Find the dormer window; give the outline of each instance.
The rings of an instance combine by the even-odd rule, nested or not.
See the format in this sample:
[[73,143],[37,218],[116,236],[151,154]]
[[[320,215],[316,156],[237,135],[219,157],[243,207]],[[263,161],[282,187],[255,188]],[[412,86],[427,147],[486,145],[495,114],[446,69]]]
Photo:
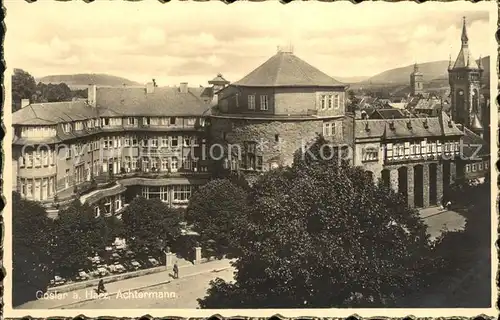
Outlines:
[[81,121],[79,121],[75,123],[75,129],[76,131],[80,131],[83,130],[84,126],[83,127],[83,122]]
[[71,123],[64,123],[63,126],[63,130],[66,134],[67,133],[71,132]]
[[407,128],[410,130],[412,130],[412,125],[411,121],[408,121],[407,124]]
[[170,117],[170,125],[175,125],[176,123],[176,118],[174,117]]
[[110,119],[108,118],[102,118],[102,125],[103,127],[111,125],[110,124]]
[[194,126],[196,122],[196,118],[188,118],[187,121],[187,125],[190,126]]
[[131,117],[130,116],[127,120],[127,124],[130,126],[136,126],[137,124],[137,118]]
[[391,130],[395,130],[395,126],[394,121],[391,121],[389,124],[390,131]]
[[146,117],[143,117],[143,125],[148,126],[150,125],[150,118]]

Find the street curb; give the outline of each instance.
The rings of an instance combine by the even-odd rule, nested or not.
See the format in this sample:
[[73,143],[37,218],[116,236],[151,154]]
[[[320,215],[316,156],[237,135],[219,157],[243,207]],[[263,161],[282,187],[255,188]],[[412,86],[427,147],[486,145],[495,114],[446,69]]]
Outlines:
[[[121,290],[108,294],[105,299],[109,297],[116,296],[120,292],[136,291],[140,291],[146,289],[171,283],[174,279],[170,279],[170,280],[157,283],[151,285],[147,285],[129,289]],[[67,304],[57,306],[48,308],[49,309],[63,309],[67,307],[79,304],[96,300],[103,299],[101,298],[91,298],[77,301]],[[216,273],[232,268],[232,266],[222,268],[204,271],[197,272],[195,273],[189,274],[179,279],[183,279],[202,274],[209,273]]]

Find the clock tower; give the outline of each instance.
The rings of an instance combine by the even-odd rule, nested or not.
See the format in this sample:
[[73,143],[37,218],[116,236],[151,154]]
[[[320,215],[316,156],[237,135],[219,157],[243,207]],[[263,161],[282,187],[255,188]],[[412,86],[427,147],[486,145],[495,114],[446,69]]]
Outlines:
[[450,56],[450,63],[448,68],[450,89],[451,105],[451,115],[453,120],[477,133],[482,133],[482,117],[483,113],[481,109],[480,99],[481,79],[483,70],[481,66],[480,59],[478,64],[471,55],[469,48],[465,16],[464,18],[461,39],[461,49],[455,62],[453,65]]

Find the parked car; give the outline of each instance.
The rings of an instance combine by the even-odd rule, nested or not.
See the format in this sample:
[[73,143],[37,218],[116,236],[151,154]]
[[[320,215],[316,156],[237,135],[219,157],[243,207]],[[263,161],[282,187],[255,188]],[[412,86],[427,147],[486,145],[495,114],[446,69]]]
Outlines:
[[137,261],[136,260],[132,260],[130,263],[132,267],[133,270],[139,270],[141,268],[141,264]]
[[126,272],[126,270],[124,266],[118,262],[115,262],[114,264],[115,272],[120,273]]
[[108,269],[106,265],[99,265],[97,268],[98,274],[101,276],[105,276],[109,274],[109,273]]
[[78,274],[77,279],[81,280],[83,280],[81,281],[90,279],[90,275],[82,269],[81,268],[78,272]]

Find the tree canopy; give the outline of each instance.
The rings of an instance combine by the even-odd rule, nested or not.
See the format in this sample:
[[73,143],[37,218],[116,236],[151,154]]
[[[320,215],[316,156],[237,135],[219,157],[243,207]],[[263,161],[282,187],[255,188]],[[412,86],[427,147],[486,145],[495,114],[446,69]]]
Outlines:
[[157,255],[168,246],[172,246],[177,238],[181,236],[181,222],[183,217],[180,211],[170,207],[165,203],[158,199],[146,199],[142,197],[138,197],[132,201],[122,214],[122,218],[124,226],[124,235],[131,249],[138,254],[142,254],[151,253]]
[[229,179],[214,179],[202,187],[190,198],[190,202],[186,214],[186,222],[192,226],[193,230],[200,234],[200,238],[205,250],[210,250],[214,255],[219,257],[229,253],[235,253],[237,249],[238,235],[237,226],[243,224],[242,219],[245,219],[247,208],[246,202],[247,192],[241,187],[232,183]]
[[54,243],[52,255],[56,264],[56,268],[60,276],[65,277],[71,277],[75,275],[80,268],[90,267],[90,262],[87,258],[103,251],[106,245],[111,244],[113,234],[106,232],[106,221],[104,217],[96,218],[91,207],[82,203],[76,199],[70,206],[59,211],[58,219],[54,220],[55,230],[53,231]]
[[50,254],[52,220],[48,218],[45,210],[39,203],[22,199],[18,193],[14,192],[12,196],[12,209],[15,214],[12,227],[13,251],[13,305],[16,306],[31,300],[35,299],[37,290],[46,290],[52,274],[53,263]]
[[348,166],[344,161],[322,160],[318,153],[325,140],[319,137],[306,157],[298,158],[292,167],[276,169],[266,173],[253,185],[249,198],[248,220],[242,225],[234,226],[241,237],[240,254],[236,263],[235,283],[227,283],[219,279],[212,282],[206,298],[199,300],[201,308],[257,308],[334,307],[363,307],[387,305],[398,296],[403,296],[426,285],[425,270],[433,269],[438,261],[433,259],[426,229],[415,210],[409,208],[403,198],[380,184],[375,184],[362,169]]
[[36,91],[36,84],[35,80],[33,76],[27,72],[21,69],[14,69],[14,73],[12,76],[12,113],[20,108],[20,104],[22,99],[32,99]]

